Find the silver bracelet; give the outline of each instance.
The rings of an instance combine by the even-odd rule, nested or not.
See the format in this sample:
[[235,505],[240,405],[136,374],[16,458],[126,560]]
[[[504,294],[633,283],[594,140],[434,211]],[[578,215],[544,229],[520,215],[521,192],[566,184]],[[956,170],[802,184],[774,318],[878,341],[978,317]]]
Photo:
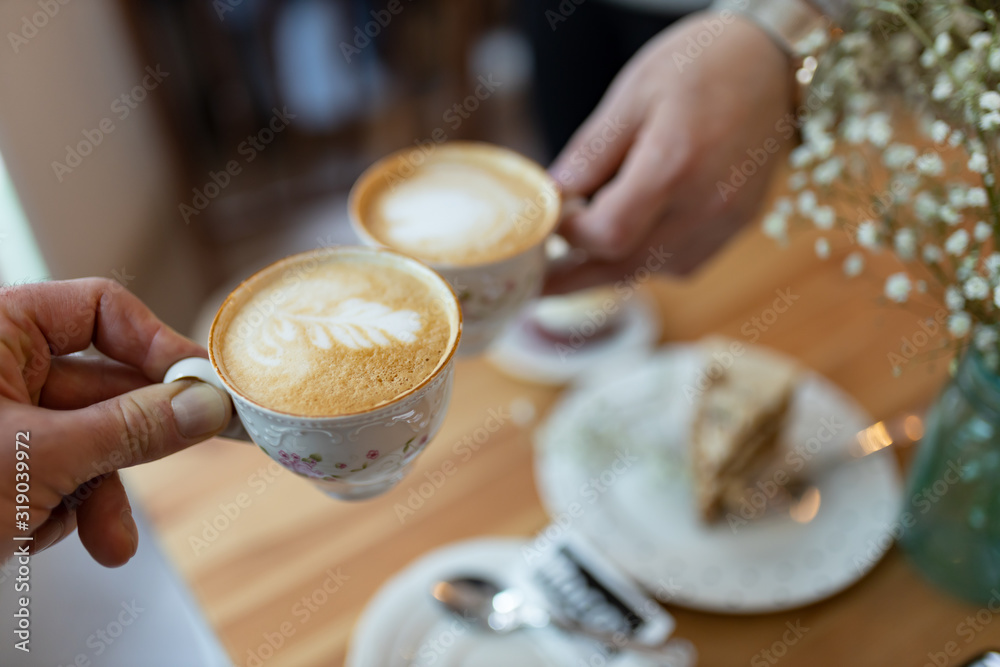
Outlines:
[[745,17],[756,24],[768,34],[784,52],[794,59],[800,56],[796,46],[817,30],[828,31],[833,22],[804,0],[714,0],[710,8],[715,11],[728,11]]

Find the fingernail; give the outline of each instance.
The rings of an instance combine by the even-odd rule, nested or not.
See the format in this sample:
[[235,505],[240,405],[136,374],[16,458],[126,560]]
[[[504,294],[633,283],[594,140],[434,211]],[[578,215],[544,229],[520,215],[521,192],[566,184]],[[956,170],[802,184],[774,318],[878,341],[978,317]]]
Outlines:
[[227,413],[226,397],[211,385],[195,381],[192,385],[173,397],[171,404],[177,429],[185,437],[192,438],[209,435],[220,431],[225,425]]
[[121,521],[122,525],[126,531],[131,536],[133,553],[134,553],[138,545],[138,532],[136,524],[130,510],[126,509],[121,513]]
[[34,533],[34,553],[40,552],[54,544],[63,533],[64,527],[61,521],[57,520],[49,520]]

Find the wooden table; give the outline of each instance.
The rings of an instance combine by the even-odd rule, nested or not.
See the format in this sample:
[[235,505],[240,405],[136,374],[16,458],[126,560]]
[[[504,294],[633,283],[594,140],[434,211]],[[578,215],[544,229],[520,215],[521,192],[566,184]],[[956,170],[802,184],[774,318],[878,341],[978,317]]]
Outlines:
[[[506,379],[482,360],[459,362],[453,398],[445,425],[408,480],[388,495],[359,505],[330,501],[289,472],[264,479],[268,460],[257,448],[218,439],[128,474],[131,484],[158,529],[158,537],[195,594],[235,663],[241,667],[284,627],[294,631],[263,665],[323,667],[342,664],[356,619],[379,585],[414,559],[439,546],[477,536],[530,536],[548,523],[533,482],[531,428],[506,423],[467,461],[456,455],[453,445],[482,425],[490,408],[509,406],[514,399],[531,400],[541,418],[558,397],[559,392]],[[665,341],[690,340],[714,331],[747,340],[756,327],[751,320],[773,304],[776,290],[789,289],[799,299],[760,335],[759,342],[783,350],[850,391],[872,414],[882,417],[932,399],[946,375],[947,363],[930,343],[894,378],[888,355],[901,352],[902,340],[918,331],[917,318],[934,314],[931,300],[904,310],[880,302],[883,276],[893,267],[887,263],[849,282],[839,268],[851,246],[844,235],[833,238],[834,257],[823,263],[812,254],[812,237],[802,236],[783,250],[751,228],[735,241],[703,272],[686,282],[660,281],[647,285],[662,306]],[[959,624],[979,610],[930,588],[895,550],[866,579],[833,599],[786,613],[747,617],[700,613],[674,608],[680,634],[696,643],[703,665],[775,665],[763,652],[782,639],[788,621],[809,629],[778,662],[789,665],[889,665],[912,666],[956,664],[988,646],[1000,646],[1000,617],[970,633]],[[450,458],[456,471],[413,515],[401,522],[393,507]],[[330,571],[346,577],[338,591],[306,614],[296,604],[322,586]],[[242,498],[245,505],[225,530],[196,548],[191,538],[202,537],[206,525]]]

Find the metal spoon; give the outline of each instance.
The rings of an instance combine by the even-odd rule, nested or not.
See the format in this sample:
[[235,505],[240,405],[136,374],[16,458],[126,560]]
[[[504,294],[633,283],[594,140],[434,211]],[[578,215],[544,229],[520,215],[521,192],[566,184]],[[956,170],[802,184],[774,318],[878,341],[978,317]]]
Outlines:
[[513,588],[503,589],[494,582],[476,577],[466,576],[438,582],[432,587],[432,596],[444,607],[467,622],[479,628],[499,634],[506,634],[523,628],[540,628],[551,626],[568,633],[585,636],[619,649],[623,649],[667,658],[674,642],[667,642],[660,646],[650,646],[638,643],[621,633],[609,633],[591,629],[578,623],[554,616],[544,609],[528,602],[523,592]]
[[730,499],[730,506],[742,506],[746,501],[753,510],[749,516],[740,513],[739,518],[749,521],[776,514],[788,515],[798,523],[808,523],[816,516],[820,503],[820,491],[812,481],[833,469],[848,462],[860,459],[889,448],[901,449],[918,441],[923,436],[924,420],[921,412],[911,411],[873,424],[844,440],[831,440],[831,444],[817,450],[799,451],[798,469],[793,469],[791,461],[783,457],[757,473],[756,477],[771,489],[763,504],[753,504],[752,494],[761,495],[756,486],[744,490],[745,494]]

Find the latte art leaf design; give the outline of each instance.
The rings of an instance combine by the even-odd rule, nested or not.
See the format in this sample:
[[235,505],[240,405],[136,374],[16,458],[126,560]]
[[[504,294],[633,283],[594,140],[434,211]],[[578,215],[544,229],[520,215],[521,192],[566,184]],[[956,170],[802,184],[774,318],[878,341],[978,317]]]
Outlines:
[[278,335],[288,340],[294,340],[296,332],[292,322],[297,323],[304,328],[311,343],[320,349],[330,349],[334,341],[352,349],[370,348],[376,345],[385,347],[392,344],[390,338],[402,343],[412,343],[417,341],[416,333],[421,327],[419,315],[411,310],[393,310],[382,304],[355,298],[343,302],[328,314],[283,314],[282,328]]
[[330,311],[319,305],[304,311],[291,312],[284,310],[277,310],[251,351],[251,356],[264,365],[277,365],[283,346],[280,341],[293,342],[303,336],[315,348],[326,350],[337,344],[355,350],[393,345],[393,341],[405,344],[415,343],[422,324],[418,313],[410,310],[394,310],[382,304],[358,298],[352,298],[342,302]]

